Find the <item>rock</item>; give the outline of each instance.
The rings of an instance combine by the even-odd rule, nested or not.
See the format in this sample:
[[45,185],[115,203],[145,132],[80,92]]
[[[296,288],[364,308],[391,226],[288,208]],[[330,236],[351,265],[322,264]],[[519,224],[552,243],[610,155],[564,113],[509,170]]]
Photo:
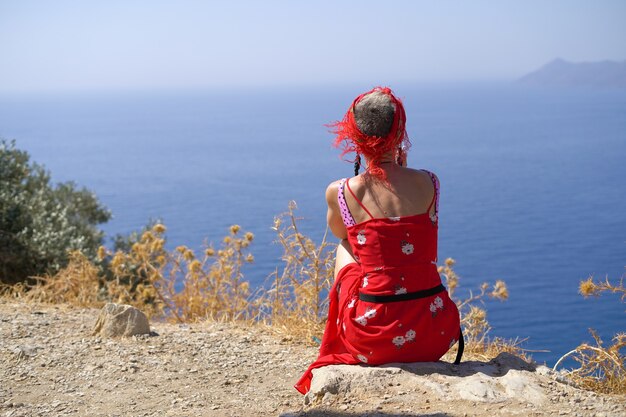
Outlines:
[[536,372],[541,375],[547,376],[551,376],[555,374],[555,371],[554,371],[550,368],[544,365],[540,365],[536,368]]
[[403,370],[393,367],[366,367],[355,365],[331,365],[313,370],[313,377],[310,390],[305,396],[304,402],[307,404],[317,403],[323,399],[326,393],[337,395],[344,395],[350,392],[355,393],[360,393],[367,391],[378,390],[378,392],[383,392],[390,375],[399,374]]
[[503,353],[489,362],[468,361],[458,365],[442,362],[395,364],[373,367],[342,365],[335,365],[319,368],[313,371],[313,378],[310,391],[306,394],[305,403],[310,404],[318,403],[330,393],[334,395],[351,397],[385,392],[385,387],[397,387],[403,392],[411,391],[422,392],[429,391],[430,396],[439,397],[458,398],[474,402],[497,403],[511,400],[534,405],[542,405],[546,399],[546,394],[541,386],[542,379],[547,377],[535,373],[535,365],[526,362],[519,358],[507,353]]
[[93,335],[99,335],[105,337],[114,337],[129,336],[145,334],[149,334],[150,330],[149,321],[143,312],[129,305],[120,305],[112,303],[107,303],[102,309],[96,323],[93,333]]
[[467,400],[494,403],[509,400],[516,400],[529,403],[536,405],[542,405],[545,399],[545,395],[535,375],[529,372],[517,370],[509,370],[505,375],[497,377],[484,375],[479,373],[467,377],[459,378],[454,387],[460,397]]
[[471,401],[492,402],[497,402],[500,398],[495,389],[494,384],[491,384],[488,377],[482,374],[478,374],[467,377],[461,378],[460,377],[458,382],[454,385],[460,398]]

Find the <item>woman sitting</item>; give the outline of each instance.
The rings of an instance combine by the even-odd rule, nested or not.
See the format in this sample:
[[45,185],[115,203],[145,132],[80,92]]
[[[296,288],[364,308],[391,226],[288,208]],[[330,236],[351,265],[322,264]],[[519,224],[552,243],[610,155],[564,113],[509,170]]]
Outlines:
[[[433,172],[406,168],[406,152],[410,145],[405,127],[406,117],[402,103],[389,88],[377,87],[355,99],[342,121],[335,123],[336,145],[343,146],[343,153],[356,152],[355,177],[335,181],[325,190],[328,206],[327,222],[333,234],[342,240],[337,249],[334,284],[330,291],[328,318],[318,357],[294,387],[303,394],[309,390],[313,369],[332,364],[362,364],[377,365],[395,362],[438,361],[460,338],[459,312],[442,284],[437,269],[437,246],[439,181]],[[359,176],[360,156],[365,158],[367,169]],[[460,360],[461,347],[456,363]]]

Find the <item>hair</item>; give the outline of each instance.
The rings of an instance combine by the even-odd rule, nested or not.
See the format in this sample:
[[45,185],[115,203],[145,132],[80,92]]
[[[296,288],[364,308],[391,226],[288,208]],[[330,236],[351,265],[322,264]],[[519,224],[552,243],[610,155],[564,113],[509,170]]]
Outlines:
[[402,102],[386,87],[377,87],[367,92],[362,94],[355,99],[342,120],[329,125],[336,136],[333,146],[342,148],[342,157],[348,153],[353,152],[358,153],[353,162],[357,162],[359,154],[364,156],[369,160],[368,169],[369,173],[376,177],[386,179],[385,171],[380,168],[381,157],[391,151],[398,159],[402,159],[411,145],[406,130],[406,116]]

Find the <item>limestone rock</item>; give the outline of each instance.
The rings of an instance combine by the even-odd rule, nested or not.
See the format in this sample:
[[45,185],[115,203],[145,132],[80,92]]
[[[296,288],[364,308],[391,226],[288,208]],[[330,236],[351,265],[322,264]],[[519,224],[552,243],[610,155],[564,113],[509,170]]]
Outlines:
[[149,334],[150,330],[149,321],[143,312],[129,305],[107,303],[102,309],[96,323],[93,333],[93,335],[99,335],[103,337],[114,337],[129,336],[145,334]]
[[384,391],[385,387],[400,386],[403,391],[427,392],[436,397],[457,398],[475,402],[500,403],[512,400],[539,406],[545,402],[546,394],[542,387],[542,379],[547,377],[537,373],[534,366],[511,354],[502,353],[489,362],[468,361],[458,365],[442,362],[391,364],[375,367],[344,365],[336,365],[319,368],[313,371],[313,378],[310,390],[304,399],[307,404],[319,403],[328,392],[336,396],[345,396],[356,397]]
[[372,391],[377,388],[381,390],[392,375],[399,374],[402,370],[395,367],[364,367],[357,365],[333,365],[313,370],[313,377],[310,390],[305,397],[305,404],[318,402],[321,399],[328,393],[335,395],[339,394],[343,395],[349,392],[353,393],[363,393],[366,391]]

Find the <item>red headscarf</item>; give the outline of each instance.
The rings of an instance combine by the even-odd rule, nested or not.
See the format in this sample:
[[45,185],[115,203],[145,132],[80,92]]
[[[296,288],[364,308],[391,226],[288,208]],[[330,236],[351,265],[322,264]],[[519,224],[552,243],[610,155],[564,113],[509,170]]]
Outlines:
[[[364,156],[368,159],[368,171],[373,175],[385,179],[385,172],[381,169],[379,164],[382,156],[390,151],[399,158],[403,158],[411,145],[406,130],[406,114],[402,103],[388,87],[377,87],[358,96],[353,102],[343,119],[329,125],[336,136],[333,146],[342,148],[342,156],[353,151]],[[364,97],[375,92],[379,92],[389,96],[395,107],[394,118],[390,132],[385,137],[370,136],[366,135],[359,130],[354,117],[354,111],[357,104]]]

